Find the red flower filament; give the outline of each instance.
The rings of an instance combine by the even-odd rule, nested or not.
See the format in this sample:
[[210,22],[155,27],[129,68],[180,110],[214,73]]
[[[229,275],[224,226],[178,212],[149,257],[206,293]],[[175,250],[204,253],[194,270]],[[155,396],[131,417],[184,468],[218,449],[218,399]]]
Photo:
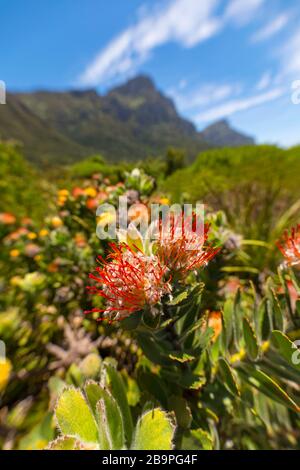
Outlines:
[[290,230],[292,232],[285,231],[281,241],[277,242],[278,247],[282,253],[285,259],[287,264],[291,266],[300,263],[300,224]]
[[95,269],[97,273],[89,276],[100,284],[100,288],[96,286],[88,287],[91,292],[103,297],[106,301],[106,309],[93,309],[92,312],[102,312],[104,317],[99,319],[117,320],[121,320],[127,317],[134,312],[139,311],[148,306],[155,315],[156,311],[156,306],[161,299],[163,295],[170,293],[171,289],[170,285],[165,279],[167,268],[162,265],[156,256],[145,256],[141,251],[135,252],[128,246],[124,244],[120,246],[111,243],[112,251],[105,262],[101,256],[99,259],[102,265]]
[[196,227],[195,218],[186,220],[181,216],[175,216],[170,218],[167,224],[161,224],[159,230],[159,234],[156,253],[163,264],[167,266],[172,271],[182,272],[183,273],[206,266],[211,259],[218,253],[219,249],[207,244],[209,229],[209,224],[202,225],[201,227]]

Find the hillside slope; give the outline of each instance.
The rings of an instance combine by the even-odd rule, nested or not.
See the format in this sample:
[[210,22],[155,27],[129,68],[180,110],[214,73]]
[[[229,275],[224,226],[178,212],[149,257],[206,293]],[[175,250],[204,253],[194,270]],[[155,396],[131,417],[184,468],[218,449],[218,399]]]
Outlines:
[[61,92],[39,91],[28,93],[7,94],[7,105],[0,107],[0,139],[16,139],[24,145],[24,153],[29,160],[40,165],[48,164],[53,165],[75,162],[92,154],[100,153],[109,161],[118,161],[122,160],[133,161],[164,154],[169,146],[184,148],[190,160],[201,151],[220,144],[231,145],[251,143],[227,126],[226,132],[214,127],[203,132],[198,132],[193,124],[179,115],[172,100],[162,94],[155,86],[152,80],[145,76],[137,76],[126,83],[113,89],[105,95],[98,94],[96,90],[77,90]]

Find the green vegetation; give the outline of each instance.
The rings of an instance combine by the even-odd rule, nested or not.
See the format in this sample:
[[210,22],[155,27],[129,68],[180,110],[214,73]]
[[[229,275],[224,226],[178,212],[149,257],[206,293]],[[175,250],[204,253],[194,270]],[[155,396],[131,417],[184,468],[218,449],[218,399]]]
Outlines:
[[[136,164],[119,161],[110,165],[101,152],[71,165],[39,172],[26,163],[17,144],[0,143],[1,192],[0,219],[0,339],[6,343],[6,358],[0,361],[0,448],[5,449],[200,449],[300,449],[299,352],[293,342],[300,339],[300,226],[285,237],[280,251],[275,243],[285,230],[300,221],[300,148],[285,150],[270,146],[217,149],[204,152],[189,166],[184,151],[172,146],[159,157],[147,158]],[[196,249],[189,250],[194,235],[186,232],[178,241],[162,236],[150,243],[142,227],[120,232],[114,246],[96,236],[96,225],[104,227],[111,216],[108,212],[96,218],[96,207],[107,202],[117,208],[120,195],[129,195],[129,218],[132,223],[149,212],[152,201],[166,204],[202,201],[207,204],[205,234],[196,238]],[[136,112],[143,106],[144,100],[130,101],[130,87],[122,100]]]
[[250,238],[259,238],[266,241],[270,239],[271,233],[283,213],[291,207],[300,197],[299,175],[300,171],[300,148],[296,147],[288,150],[284,150],[271,146],[257,146],[253,147],[229,148],[208,151],[200,154],[192,165],[175,173],[162,183],[161,188],[169,192],[176,201],[182,201],[186,200],[190,202],[203,201],[216,209],[221,209],[225,211],[229,221],[235,229]]
[[45,180],[41,181],[41,178],[38,172],[32,168],[22,155],[21,150],[16,144],[12,143],[8,144],[0,141],[0,172],[1,176],[0,183],[0,190],[1,194],[0,203],[0,212],[11,212],[19,216],[17,217],[30,215],[34,218],[38,219],[45,215],[47,207],[46,200],[49,188]]

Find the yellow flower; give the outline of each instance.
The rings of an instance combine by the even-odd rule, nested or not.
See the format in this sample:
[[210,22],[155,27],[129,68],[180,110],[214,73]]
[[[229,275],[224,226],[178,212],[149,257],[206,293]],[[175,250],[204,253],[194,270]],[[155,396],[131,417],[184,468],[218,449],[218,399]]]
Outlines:
[[11,371],[12,365],[11,367],[11,362],[7,359],[5,359],[4,362],[0,360],[0,390],[1,392],[4,391],[8,383]]
[[60,206],[60,207],[64,205],[67,199],[68,198],[62,197],[60,197],[57,202],[58,206]]
[[38,262],[38,261],[42,260],[43,256],[39,254],[38,253],[35,257],[34,255],[34,260]]
[[27,238],[31,240],[35,239],[37,238],[37,234],[33,232],[29,232],[27,235]]
[[12,249],[10,252],[10,256],[13,258],[15,258],[19,256],[20,255],[20,251],[17,249]]
[[50,232],[46,229],[41,229],[39,233],[40,238],[41,237],[44,237],[48,235],[49,233]]
[[116,218],[116,215],[113,213],[108,211],[101,214],[97,219],[97,224],[101,225],[102,226],[109,225],[109,224],[114,222]]
[[241,348],[239,352],[235,354],[233,354],[230,358],[230,363],[232,364],[240,361],[243,360],[246,354],[246,352],[244,348]]
[[95,188],[91,187],[87,187],[89,188],[85,188],[84,191],[85,195],[89,197],[94,198],[97,196],[97,192]]
[[54,228],[57,228],[63,225],[63,223],[60,217],[56,216],[55,216],[51,219],[51,223]]
[[169,205],[170,203],[170,202],[169,198],[165,197],[161,197],[163,198],[160,198],[159,202],[161,203],[159,204],[165,205]]
[[10,284],[13,286],[18,286],[21,279],[21,277],[19,276],[13,276],[10,280]]
[[66,189],[62,189],[58,191],[58,196],[60,197],[67,198],[69,194],[69,191]]

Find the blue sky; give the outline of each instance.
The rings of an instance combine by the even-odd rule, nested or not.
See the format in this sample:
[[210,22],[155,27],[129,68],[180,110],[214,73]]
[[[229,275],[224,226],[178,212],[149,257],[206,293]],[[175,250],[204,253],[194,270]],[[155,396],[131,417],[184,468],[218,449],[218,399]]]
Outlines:
[[161,90],[173,98],[180,113],[194,122],[197,128],[201,129],[217,119],[228,118],[234,126],[256,137],[259,142],[272,142],[287,146],[300,143],[299,125],[300,105],[293,104],[291,99],[293,82],[300,79],[300,0],[50,0],[0,0],[0,14],[1,20],[0,39],[1,43],[0,80],[4,80],[9,90],[88,88],[96,87],[100,93],[138,73],[149,74]]

